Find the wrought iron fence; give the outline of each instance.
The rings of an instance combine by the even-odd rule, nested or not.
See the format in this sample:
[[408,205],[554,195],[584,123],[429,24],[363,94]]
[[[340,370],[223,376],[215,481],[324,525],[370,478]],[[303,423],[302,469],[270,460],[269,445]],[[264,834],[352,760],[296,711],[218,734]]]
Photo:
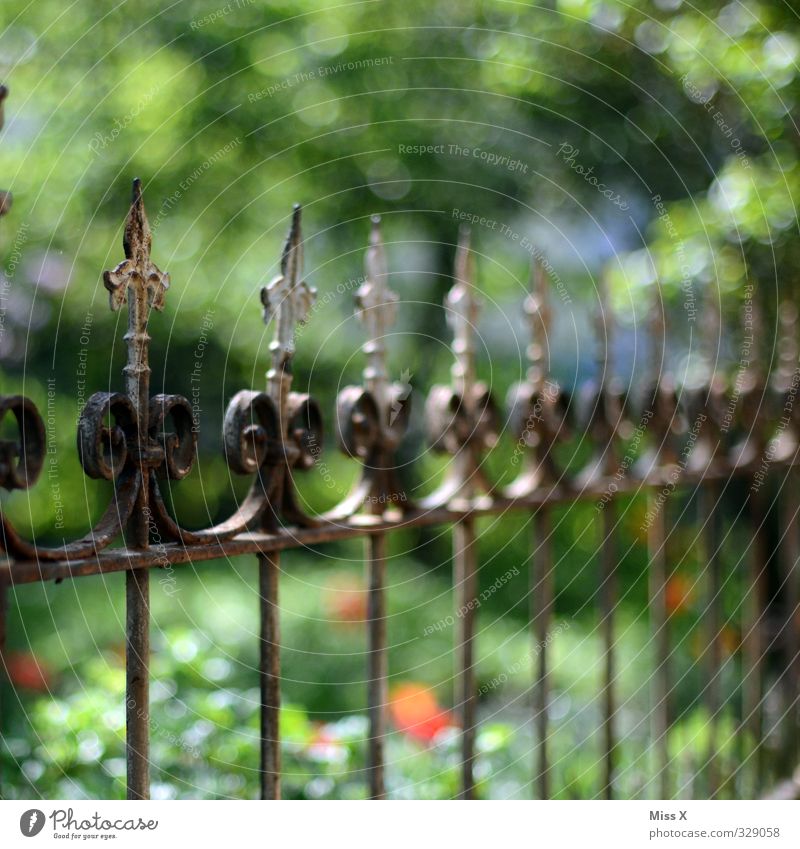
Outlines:
[[[77,449],[86,475],[114,483],[113,499],[95,527],[82,539],[49,549],[25,540],[1,512],[3,559],[0,563],[0,635],[5,639],[8,590],[21,584],[126,572],[127,788],[129,799],[149,796],[149,579],[151,568],[246,554],[258,557],[260,629],[261,797],[280,798],[281,772],[279,712],[281,699],[279,571],[282,550],[363,537],[368,575],[368,785],[372,798],[385,797],[383,744],[387,729],[386,542],[390,532],[429,525],[452,525],[457,665],[456,705],[460,726],[461,797],[473,797],[476,734],[475,615],[479,571],[476,522],[482,517],[517,512],[531,515],[531,631],[535,643],[533,707],[537,736],[534,790],[541,799],[551,797],[548,634],[554,614],[553,508],[583,499],[594,500],[601,534],[600,609],[604,647],[602,699],[603,777],[598,792],[613,797],[618,744],[614,614],[618,595],[618,499],[632,492],[648,492],[649,604],[657,661],[653,669],[653,741],[658,753],[661,796],[671,796],[667,744],[671,690],[669,609],[667,604],[669,499],[676,488],[697,488],[708,582],[706,699],[711,723],[709,794],[720,789],[714,770],[721,699],[722,585],[719,503],[723,482],[734,477],[750,482],[743,657],[741,726],[757,741],[750,761],[758,787],[765,777],[764,742],[778,733],[789,752],[796,754],[798,661],[798,541],[796,477],[798,360],[793,306],[781,309],[780,360],[771,376],[752,365],[736,388],[733,408],[727,387],[711,373],[702,385],[678,388],[664,373],[659,355],[637,405],[610,377],[604,356],[610,347],[607,297],[598,320],[601,374],[585,404],[584,423],[596,452],[582,473],[568,477],[555,459],[555,447],[568,436],[574,408],[549,373],[546,347],[550,321],[547,275],[541,260],[535,261],[526,308],[532,331],[527,378],[508,392],[507,414],[524,456],[516,481],[500,489],[485,475],[484,455],[496,442],[501,413],[488,387],[476,378],[476,327],[479,303],[468,231],[461,232],[447,309],[453,332],[452,384],[431,389],[423,412],[431,446],[452,456],[446,480],[433,494],[415,501],[404,492],[395,457],[412,415],[406,386],[389,381],[385,341],[398,298],[391,290],[378,219],[374,219],[356,308],[366,330],[364,385],[340,392],[335,427],[342,450],[363,464],[359,482],[342,504],[322,515],[307,515],[296,496],[294,474],[314,466],[322,442],[323,414],[312,396],[291,392],[296,326],[307,318],[317,292],[302,279],[301,210],[295,207],[278,277],[260,291],[264,320],[275,324],[266,392],[242,390],[229,402],[221,438],[230,470],[252,478],[251,489],[234,513],[212,527],[190,531],[179,524],[164,502],[164,484],[186,477],[194,463],[198,439],[191,404],[181,395],[150,395],[149,324],[151,313],[164,307],[171,280],[151,260],[151,236],[138,179],[124,229],[124,260],[103,277],[112,310],[128,309],[123,391],[94,393],[86,404],[77,427]],[[0,396],[0,411],[15,418],[19,437],[0,442],[0,484],[8,490],[31,488],[42,470],[46,447],[43,419],[29,398]],[[773,652],[780,658],[781,727],[764,728],[766,660]],[[767,560],[779,560],[784,613],[777,630],[768,623]],[[762,485],[767,469],[785,479],[778,508],[765,502]],[[768,507],[780,513],[779,548],[770,549],[764,530]],[[662,311],[653,311],[653,340],[664,339]],[[725,427],[732,408],[740,418],[737,430]],[[3,194],[2,213],[8,211],[11,199]]]

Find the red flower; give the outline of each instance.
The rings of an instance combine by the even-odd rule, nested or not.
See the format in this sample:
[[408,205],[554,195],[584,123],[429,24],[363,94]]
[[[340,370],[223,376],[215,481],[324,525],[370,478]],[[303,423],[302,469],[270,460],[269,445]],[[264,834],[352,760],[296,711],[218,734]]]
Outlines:
[[32,653],[26,652],[12,652],[5,656],[5,664],[9,679],[16,688],[40,692],[48,692],[51,687],[52,678],[50,670]]
[[390,715],[397,729],[422,742],[428,743],[443,729],[455,725],[455,720],[451,712],[441,707],[432,691],[423,685],[411,682],[398,685],[391,693],[389,704]]
[[324,607],[327,615],[334,624],[348,624],[364,622],[367,616],[368,595],[362,582],[353,576],[342,576],[325,592]]
[[686,609],[691,602],[694,591],[693,582],[685,576],[676,574],[667,579],[665,589],[665,605],[669,615],[681,612]]

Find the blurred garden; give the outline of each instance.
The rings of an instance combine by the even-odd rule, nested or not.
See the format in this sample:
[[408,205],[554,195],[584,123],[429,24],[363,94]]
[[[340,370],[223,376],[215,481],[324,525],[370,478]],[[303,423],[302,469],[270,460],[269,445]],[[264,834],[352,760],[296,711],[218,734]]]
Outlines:
[[[764,327],[774,327],[779,301],[796,295],[800,135],[794,116],[799,95],[800,19],[789,1],[566,0],[421,3],[218,0],[103,2],[5,0],[0,7],[0,80],[10,88],[0,146],[0,184],[13,194],[13,207],[0,223],[0,355],[3,392],[30,395],[45,417],[49,451],[42,480],[30,491],[2,495],[4,509],[22,532],[50,545],[84,534],[109,501],[111,485],[85,479],[75,448],[75,422],[89,394],[121,389],[126,317],[110,311],[101,273],[119,262],[132,178],[141,177],[153,236],[153,261],[172,278],[164,311],[150,318],[152,390],[190,398],[200,421],[198,461],[190,477],[170,488],[171,507],[190,528],[228,516],[248,488],[227,469],[220,436],[225,406],[240,388],[263,389],[271,332],[264,325],[258,290],[276,274],[293,202],[303,203],[305,279],[318,290],[317,302],[297,336],[293,388],[314,394],[331,423],[339,389],[362,380],[364,329],[353,316],[353,294],[362,281],[370,215],[380,214],[399,318],[387,342],[391,378],[411,385],[412,427],[400,453],[413,499],[433,490],[448,461],[426,450],[420,415],[429,388],[450,381],[451,336],[441,304],[449,288],[459,223],[471,222],[481,296],[478,373],[499,400],[525,373],[529,328],[522,309],[533,256],[547,258],[554,326],[547,348],[551,372],[574,397],[595,373],[599,342],[593,336],[601,274],[610,287],[615,326],[609,368],[632,391],[653,370],[650,305],[663,301],[668,331],[663,370],[689,386],[709,367],[732,376],[740,365],[742,303],[750,282]],[[4,705],[4,796],[66,798],[124,796],[125,577],[109,576],[11,589]],[[251,797],[258,794],[258,594],[254,556],[157,570],[152,577],[152,797]],[[281,581],[284,795],[288,798],[361,798],[366,794],[366,590],[360,542],[347,541],[284,554]],[[394,798],[450,798],[456,793],[459,763],[453,701],[453,603],[450,531],[423,528],[392,535],[387,579],[390,694],[386,789]],[[501,516],[480,522],[481,601],[476,628],[480,726],[476,775],[483,798],[531,798],[535,743],[530,691],[537,648],[529,630],[531,519]],[[551,640],[554,792],[561,798],[591,798],[600,781],[602,641],[597,612],[597,511],[591,501],[555,510],[556,614]],[[673,719],[668,741],[676,796],[705,794],[709,724],[702,705],[705,607],[694,495],[675,493],[667,597],[672,629]],[[634,495],[619,506],[619,795],[657,796],[651,755],[646,497]],[[721,770],[728,797],[740,792],[735,773],[751,742],[734,728],[739,692],[741,527],[728,527],[723,559],[726,583]],[[323,511],[341,501],[358,475],[358,464],[338,452],[331,424],[320,459],[297,483],[308,510]],[[488,476],[510,484],[515,436],[506,429],[488,459]],[[589,460],[591,439],[579,435],[559,450],[572,470]],[[718,304],[724,332],[708,346],[707,303]],[[768,370],[778,354],[760,338],[752,350]],[[724,494],[735,516],[743,496],[733,483]]]

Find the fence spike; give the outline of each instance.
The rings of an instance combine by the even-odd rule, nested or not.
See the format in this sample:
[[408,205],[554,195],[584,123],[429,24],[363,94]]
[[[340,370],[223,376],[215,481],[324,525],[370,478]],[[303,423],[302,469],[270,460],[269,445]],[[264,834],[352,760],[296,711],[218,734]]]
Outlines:
[[367,367],[364,373],[366,387],[372,394],[378,407],[380,422],[385,422],[389,416],[388,379],[385,337],[396,320],[398,295],[389,288],[387,261],[380,229],[380,216],[373,216],[371,225],[369,245],[365,255],[365,280],[356,293],[356,314],[366,329],[368,337],[363,349],[367,357]]
[[291,361],[294,355],[296,328],[305,322],[316,298],[316,290],[301,279],[303,263],[301,224],[301,207],[297,203],[293,209],[290,229],[282,252],[281,273],[261,290],[261,300],[264,310],[264,320],[267,324],[274,319],[275,323],[274,341],[270,344],[271,367],[267,375],[270,395],[278,406],[281,421],[285,421],[287,396],[291,386]]

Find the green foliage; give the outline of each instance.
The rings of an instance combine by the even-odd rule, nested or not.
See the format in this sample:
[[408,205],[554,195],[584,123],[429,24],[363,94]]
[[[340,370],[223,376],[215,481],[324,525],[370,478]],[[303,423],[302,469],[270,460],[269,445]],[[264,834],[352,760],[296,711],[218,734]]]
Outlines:
[[[154,580],[151,737],[154,795],[160,798],[254,797],[258,791],[257,617],[249,563],[231,573],[216,569],[196,577],[180,572],[170,595],[158,591]],[[103,588],[89,582],[78,583],[71,610],[63,593],[50,596],[54,622],[28,632],[47,673],[47,692],[3,693],[4,704],[12,707],[1,757],[12,785],[3,792],[18,799],[40,794],[49,798],[117,797],[124,794],[124,671],[120,581],[113,575]],[[290,562],[282,581],[284,707],[281,714],[285,795],[290,798],[362,798],[365,792],[366,691],[363,623],[352,620],[358,584],[354,570],[298,569]],[[530,798],[536,742],[531,733],[529,689],[539,649],[525,626],[498,615],[489,603],[478,610],[478,680],[481,724],[477,742],[480,795],[489,798]],[[553,786],[559,798],[591,798],[600,786],[602,641],[599,629],[570,617],[559,617],[547,639],[553,691],[551,707]],[[437,578],[408,572],[396,576],[390,590],[389,626],[391,687],[410,680],[432,688],[442,705],[452,704],[452,598]],[[618,690],[624,708],[618,715],[618,792],[625,797],[658,796],[649,731],[648,672],[653,663],[645,621],[620,615],[617,640]],[[387,740],[388,788],[395,798],[451,798],[458,787],[457,730],[444,727],[426,743],[394,729]],[[681,708],[669,739],[673,785],[681,795],[703,795],[709,730],[702,710]],[[728,777],[726,796],[737,792],[739,753],[729,710],[724,711],[721,726],[721,774]],[[697,682],[676,677],[675,700],[690,703]],[[93,622],[74,617],[75,608],[93,612]]]
[[[499,400],[524,373],[527,332],[520,308],[534,244],[553,262],[555,327],[550,346],[553,372],[572,390],[594,370],[588,315],[596,307],[596,275],[606,269],[622,327],[612,372],[640,374],[650,348],[640,328],[656,285],[667,304],[671,366],[690,375],[704,324],[690,313],[719,288],[728,326],[719,367],[731,371],[743,281],[752,278],[768,324],[779,300],[797,292],[783,269],[797,267],[798,134],[794,119],[800,28],[791,4],[585,1],[326,4],[317,0],[228,4],[194,0],[173,4],[5,0],[0,7],[0,71],[11,90],[0,147],[1,185],[14,193],[14,206],[0,228],[7,292],[0,297],[3,391],[31,395],[51,422],[47,476],[32,491],[4,497],[3,510],[42,543],[83,533],[109,501],[109,487],[84,479],[74,451],[74,423],[88,393],[120,388],[125,315],[110,315],[100,273],[121,259],[121,233],[132,177],[141,175],[154,235],[153,259],[173,278],[164,313],[151,318],[152,389],[191,396],[200,360],[201,464],[171,492],[174,510],[189,527],[229,514],[248,483],[228,476],[218,438],[224,405],[238,389],[263,386],[269,337],[261,321],[257,290],[275,271],[292,201],[304,202],[306,274],[321,296],[298,340],[295,388],[314,392],[331,423],[337,389],[361,379],[363,333],[351,315],[370,213],[382,212],[393,286],[401,296],[398,326],[389,348],[393,376],[410,369],[416,420],[432,383],[449,379],[448,331],[440,304],[447,288],[459,213],[484,218],[473,224],[480,287],[485,295],[478,368]],[[255,777],[253,674],[256,646],[252,577],[244,566],[215,563],[178,570],[179,597],[155,591],[160,694],[155,713],[167,735],[153,734],[164,794],[252,795]],[[47,752],[19,749],[38,786],[56,794],[102,794],[122,774],[120,713],[107,705],[120,691],[121,585],[114,576],[99,587],[22,587],[15,592],[11,648],[34,646],[62,677],[55,697],[30,702],[31,721],[49,741]],[[327,546],[329,576],[311,566],[319,552],[289,557],[284,583],[287,689],[293,709],[283,712],[293,795],[359,795],[363,745],[364,629],[330,615],[328,577],[352,571],[360,547]],[[561,795],[593,795],[599,766],[583,745],[596,727],[597,643],[592,634],[597,577],[595,505],[581,503],[555,514],[559,614],[574,624],[554,645],[570,647],[554,673],[585,736],[556,735]],[[394,539],[401,582],[391,593],[392,676],[425,682],[450,703],[452,629],[422,632],[451,613],[448,534],[425,530]],[[494,592],[479,613],[482,686],[527,656],[529,522],[505,517],[481,523],[482,588],[515,566],[521,574]],[[646,505],[637,497],[621,510],[624,650],[642,661],[647,564],[641,521]],[[451,741],[432,752],[392,737],[393,791],[450,796],[455,783]],[[695,643],[703,587],[692,577],[693,599],[674,617],[680,734],[702,733]],[[525,795],[528,753],[507,742],[506,720],[481,732],[499,744],[487,755],[487,795]],[[357,464],[328,451],[299,486],[310,509],[329,508],[349,489]],[[415,423],[402,458],[420,457],[408,487],[430,491],[445,462],[429,455]],[[671,539],[680,574],[700,574],[694,524],[684,520]],[[726,556],[726,617],[739,621],[737,532]],[[320,721],[330,727],[340,761],[319,765],[307,752]],[[631,794],[648,785],[633,733],[621,752]],[[507,482],[514,437],[507,432],[488,462],[492,478]],[[591,447],[584,442],[561,447],[571,467],[581,466]],[[203,758],[188,755],[183,739],[202,744]],[[168,714],[180,691],[184,713]]]

